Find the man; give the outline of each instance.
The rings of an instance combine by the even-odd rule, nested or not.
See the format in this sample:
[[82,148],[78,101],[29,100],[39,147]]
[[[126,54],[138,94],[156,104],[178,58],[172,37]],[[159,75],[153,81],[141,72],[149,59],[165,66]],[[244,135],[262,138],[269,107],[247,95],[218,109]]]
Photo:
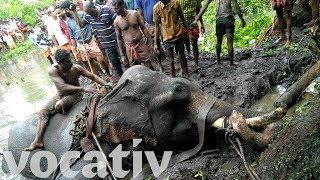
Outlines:
[[65,114],[67,110],[77,103],[82,99],[82,92],[92,93],[96,93],[96,89],[92,88],[88,88],[80,87],[79,80],[79,76],[84,76],[101,85],[110,87],[110,85],[106,82],[97,76],[91,73],[84,68],[79,65],[74,65],[71,61],[70,57],[70,53],[63,49],[58,49],[55,53],[55,59],[57,63],[52,65],[49,70],[49,75],[56,87],[58,94],[51,99],[49,103],[40,111],[36,137],[30,146],[24,150],[31,151],[36,149],[43,148],[43,136],[46,128],[49,121],[50,117],[57,113],[61,113]]
[[[155,27],[153,19],[153,9],[154,5],[159,1],[157,0],[135,0],[135,9],[139,11],[142,17],[143,17],[150,35],[151,35],[152,39],[153,39],[156,37],[155,32]],[[154,52],[158,61],[161,73],[162,71],[163,73],[162,60],[160,60],[166,56],[160,56],[162,55],[158,52]],[[158,51],[163,52],[164,52],[160,44],[160,40],[158,40],[157,43],[158,43],[157,45],[160,50]],[[158,35],[157,37],[159,37]]]
[[41,48],[42,48],[44,52],[44,56],[49,60],[50,64],[53,64],[53,61],[51,57],[52,53],[51,54],[51,49],[52,43],[47,36],[46,32],[46,28],[44,24],[42,23],[40,23],[39,26],[40,30],[37,34],[36,40],[36,44]]
[[[293,4],[292,0],[272,0],[272,6],[275,11],[276,11],[278,23],[281,32],[281,36],[279,40],[277,40],[277,43],[283,41],[287,40],[286,41],[285,47],[287,48],[290,44],[292,40],[292,14]],[[288,34],[288,37],[286,37],[285,28],[285,20],[286,22],[286,26]],[[286,18],[284,18],[284,11],[286,14]]]
[[310,23],[307,23],[303,26],[308,26],[312,25],[313,26],[311,30],[313,35],[315,35],[318,29],[319,15],[319,0],[305,0],[300,0],[300,3],[303,8],[308,11],[310,8],[310,4],[309,6],[310,1],[311,1],[312,20]]
[[170,75],[175,78],[174,55],[174,47],[177,52],[181,67],[183,77],[188,77],[188,67],[185,55],[184,49],[183,36],[184,28],[187,29],[187,26],[185,22],[180,4],[177,0],[160,0],[154,7],[154,15],[155,29],[154,48],[157,53],[159,51],[158,42],[159,38],[158,37],[158,33],[160,30],[163,40],[163,44],[167,54],[167,56],[170,60]]
[[[221,62],[221,48],[223,37],[225,34],[227,38],[228,54],[228,58],[230,62],[230,65],[234,65],[234,52],[233,45],[234,35],[235,25],[235,21],[234,17],[235,13],[238,15],[241,21],[241,27],[245,27],[246,23],[244,19],[239,5],[237,1],[238,0],[217,0],[216,3],[217,8],[216,11],[216,32],[217,42],[216,46],[217,62],[219,65]],[[195,25],[197,22],[204,13],[208,7],[212,0],[206,0],[205,4],[204,5],[201,9],[194,22]]]
[[[190,29],[186,32],[185,43],[188,53],[190,53],[190,41],[191,41],[194,59],[195,63],[198,67],[199,55],[198,40],[200,32],[197,24],[192,24],[196,16],[199,12],[201,8],[201,4],[200,0],[179,0],[183,13],[186,22],[189,28]],[[203,22],[201,17],[200,19],[202,32],[205,32]]]
[[[77,60],[83,64],[84,64],[87,69],[90,69],[88,61],[91,59],[97,60],[108,76],[110,76],[109,67],[109,63],[105,57],[103,55],[95,39],[92,34],[92,26],[89,24],[84,25],[81,29],[79,25],[76,21],[76,18],[82,19],[85,15],[86,14],[83,12],[79,12],[80,17],[78,17],[78,13],[74,8],[74,11],[68,11],[69,17],[67,21],[68,28],[71,40],[71,46],[73,50],[75,56]],[[93,72],[94,71],[96,75],[98,75],[99,67],[95,68],[93,68]],[[91,65],[95,64],[94,60]],[[70,14],[72,13],[73,15]]]
[[118,53],[117,46],[116,35],[113,23],[115,15],[113,11],[107,6],[98,6],[100,5],[95,6],[92,1],[89,0],[84,2],[84,9],[87,14],[83,19],[83,25],[90,23],[100,44],[102,52],[103,51],[105,51],[110,61],[118,76],[121,77],[123,73],[123,72],[119,56],[119,51]]
[[129,59],[129,65],[132,66],[135,64],[139,64],[141,63],[152,70],[153,68],[150,60],[151,54],[150,48],[152,48],[152,42],[151,37],[148,31],[145,26],[142,16],[140,15],[138,11],[129,11],[125,9],[125,5],[124,0],[113,0],[113,4],[115,11],[118,15],[114,22],[115,31],[116,31],[118,45],[120,52],[121,57],[123,58],[123,62],[128,62]]
[[59,47],[68,51],[69,52],[71,52],[71,47],[69,43],[68,36],[65,36],[67,35],[63,33],[60,24],[60,20],[58,17],[58,15],[60,11],[61,10],[57,9],[53,12],[52,11],[54,10],[49,9],[48,11],[48,15],[50,16],[45,22],[46,27],[47,25],[48,34],[51,38],[56,50]]

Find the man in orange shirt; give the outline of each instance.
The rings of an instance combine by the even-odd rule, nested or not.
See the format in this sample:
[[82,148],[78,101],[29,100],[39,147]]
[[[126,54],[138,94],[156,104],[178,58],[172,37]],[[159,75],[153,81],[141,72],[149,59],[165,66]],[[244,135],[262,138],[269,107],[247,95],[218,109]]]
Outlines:
[[154,16],[155,27],[154,48],[157,53],[159,51],[158,42],[159,38],[157,37],[160,31],[163,41],[163,45],[166,50],[167,55],[170,60],[170,75],[175,78],[174,55],[174,47],[181,65],[182,75],[184,77],[188,77],[188,68],[184,50],[184,46],[183,37],[184,27],[187,31],[187,26],[185,22],[182,10],[180,4],[177,0],[160,0],[154,7],[154,12],[153,16]]

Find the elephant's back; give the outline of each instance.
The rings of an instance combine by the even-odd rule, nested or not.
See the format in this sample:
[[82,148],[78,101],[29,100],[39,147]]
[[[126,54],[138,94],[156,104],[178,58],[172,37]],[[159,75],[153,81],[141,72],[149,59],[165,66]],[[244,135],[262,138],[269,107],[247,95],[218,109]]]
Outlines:
[[[77,104],[65,115],[57,114],[53,116],[50,120],[47,128],[44,135],[44,150],[52,152],[56,157],[58,161],[64,153],[69,150],[72,142],[72,137],[73,136],[69,135],[70,130],[74,128],[73,120],[74,120],[76,115],[80,114],[81,108],[85,106],[86,101],[83,100]],[[34,139],[37,129],[38,117],[37,113],[24,121],[21,121],[12,126],[8,141],[7,151],[11,151],[16,162],[19,162],[20,157],[23,150],[31,144]],[[31,152],[26,168],[22,171],[22,175],[30,178],[34,178],[33,174],[31,173],[29,164],[30,158],[37,150]],[[3,163],[3,168],[5,172],[7,169],[5,163]]]

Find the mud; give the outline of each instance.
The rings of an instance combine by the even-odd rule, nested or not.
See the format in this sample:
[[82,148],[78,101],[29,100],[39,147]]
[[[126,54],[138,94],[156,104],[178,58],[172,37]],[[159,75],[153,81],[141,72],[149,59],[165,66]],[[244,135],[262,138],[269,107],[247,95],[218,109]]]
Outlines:
[[[225,56],[221,65],[217,65],[215,61],[216,59],[214,54],[201,54],[200,67],[197,68],[191,58],[188,58],[189,72],[192,81],[199,83],[204,91],[230,103],[234,104],[241,107],[249,108],[255,100],[259,99],[269,92],[272,87],[278,84],[290,85],[314,63],[312,53],[307,49],[309,41],[308,35],[297,29],[294,32],[294,42],[288,50],[284,50],[281,45],[277,46],[273,43],[276,38],[268,39],[262,46],[250,49],[241,50],[235,51],[235,61],[240,64],[231,67]],[[179,73],[179,64],[176,62],[176,69]],[[166,65],[165,65],[165,70],[170,68]]]
[[[308,48],[310,42],[309,31],[302,31],[299,29],[293,29],[293,42],[289,49],[283,49],[282,44],[276,45],[273,43],[278,37],[271,37],[264,42],[261,46],[255,48],[240,50],[235,53],[235,58],[239,65],[231,67],[225,57],[221,66],[215,63],[215,55],[211,54],[201,54],[200,68],[195,67],[191,59],[188,59],[190,70],[191,80],[199,83],[204,91],[230,103],[246,108],[250,108],[252,104],[271,91],[271,89],[280,84],[284,87],[288,87],[292,84],[310,67],[314,64],[315,58]],[[242,162],[230,145],[224,141],[223,136],[218,135],[208,140],[207,144],[211,144],[210,148],[219,149],[208,154],[198,156],[194,158],[176,165],[166,170],[159,179],[169,178],[170,179],[237,179],[248,179]],[[293,148],[297,142],[288,147],[284,146],[295,140],[295,137],[300,135],[301,131],[296,131],[295,136],[291,134],[290,127],[281,138],[277,138],[274,150],[267,150],[262,156],[262,162],[258,169],[262,179],[278,179],[278,175],[287,166],[273,170],[269,169],[270,159],[275,159],[281,157],[281,151],[285,153],[290,150],[294,153],[293,161],[297,159],[295,155],[299,155]],[[248,161],[256,166],[261,152],[258,152],[245,145],[245,153]],[[303,128],[305,131],[309,128],[316,130],[319,124],[315,125],[310,125]],[[220,138],[218,143],[212,142],[216,137]],[[305,124],[295,125],[298,130],[300,126]],[[304,177],[304,173],[297,177]],[[301,139],[306,138],[305,136],[301,135]],[[278,146],[284,149],[277,149]],[[283,143],[282,139],[287,139]],[[214,144],[220,144],[218,147]],[[179,67],[178,63],[175,67]],[[292,168],[296,167],[292,164]],[[283,173],[287,177],[286,172]]]

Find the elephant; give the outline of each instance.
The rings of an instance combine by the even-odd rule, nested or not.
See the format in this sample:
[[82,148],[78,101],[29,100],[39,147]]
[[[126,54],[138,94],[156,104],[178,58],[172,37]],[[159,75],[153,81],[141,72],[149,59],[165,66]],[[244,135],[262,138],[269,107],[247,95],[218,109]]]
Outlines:
[[[285,112],[283,109],[279,108],[268,114],[251,118],[255,113],[247,109],[242,109],[210,96],[201,90],[199,85],[184,78],[173,78],[159,72],[150,70],[143,66],[137,65],[128,69],[120,79],[116,87],[109,93],[100,99],[96,106],[95,113],[95,124],[93,131],[101,143],[103,149],[106,155],[110,153],[110,149],[113,145],[125,143],[133,139],[138,138],[143,139],[143,144],[138,147],[147,150],[155,150],[161,152],[166,150],[179,151],[185,151],[199,145],[201,131],[212,134],[216,128],[222,128],[228,125],[233,127],[245,140],[249,140],[261,147],[266,145],[268,141],[263,131],[258,132],[251,130],[251,127],[261,128],[268,133],[270,125],[278,119],[282,117]],[[59,159],[68,150],[72,143],[72,137],[68,134],[74,127],[72,120],[82,107],[86,106],[86,101],[82,100],[71,109],[67,115],[56,114],[51,120],[44,136],[44,142],[45,150],[50,151]],[[10,133],[7,150],[12,152],[16,162],[18,162],[21,152],[32,142],[35,133],[37,117],[35,116],[25,121],[15,124]],[[206,113],[205,111],[203,122],[197,120],[201,114],[205,104],[211,99],[213,99]],[[35,178],[31,172],[28,162],[26,167],[21,173],[24,177]],[[82,159],[73,164],[72,169],[78,169],[89,163]],[[83,179],[80,172],[74,179]],[[3,168],[5,172],[9,172],[5,162]],[[199,129],[201,123],[204,129]],[[130,144],[126,148],[131,150]],[[39,151],[37,150],[31,154]]]

